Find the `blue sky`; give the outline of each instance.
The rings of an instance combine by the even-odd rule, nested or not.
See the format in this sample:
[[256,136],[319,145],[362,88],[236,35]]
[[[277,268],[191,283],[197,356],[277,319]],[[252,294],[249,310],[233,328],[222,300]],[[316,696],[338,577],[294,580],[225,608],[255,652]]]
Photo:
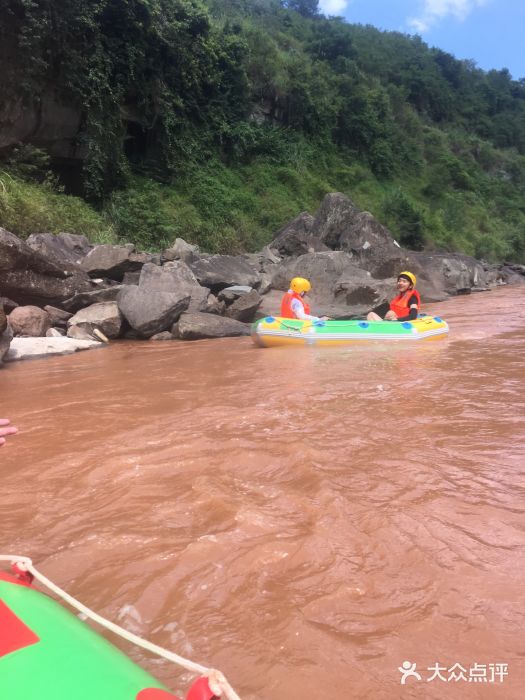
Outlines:
[[319,0],[319,9],[326,15],[344,16],[349,23],[370,24],[380,29],[398,31],[409,34],[419,34],[428,45],[438,47],[460,59],[471,59],[483,70],[508,68],[514,79],[525,78],[525,0]]

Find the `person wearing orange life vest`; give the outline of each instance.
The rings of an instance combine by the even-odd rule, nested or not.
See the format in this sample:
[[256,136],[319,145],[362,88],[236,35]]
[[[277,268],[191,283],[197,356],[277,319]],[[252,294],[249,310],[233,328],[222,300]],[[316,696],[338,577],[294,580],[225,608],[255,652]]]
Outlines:
[[304,320],[329,320],[326,316],[321,317],[315,316],[310,314],[310,306],[304,297],[311,289],[311,284],[306,278],[296,277],[291,280],[289,289],[284,295],[281,302],[281,308],[280,317],[285,318]]
[[412,272],[404,271],[399,274],[397,280],[397,286],[398,292],[397,296],[388,303],[381,305],[367,315],[367,321],[379,321],[383,320],[390,321],[409,321],[414,320],[418,317],[421,301],[419,293],[415,288],[416,282],[416,277]]

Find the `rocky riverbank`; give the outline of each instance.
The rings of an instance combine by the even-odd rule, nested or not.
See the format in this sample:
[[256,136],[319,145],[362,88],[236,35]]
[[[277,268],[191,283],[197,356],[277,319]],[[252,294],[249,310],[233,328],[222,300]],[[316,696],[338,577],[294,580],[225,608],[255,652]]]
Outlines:
[[525,266],[515,264],[491,265],[460,254],[409,251],[399,246],[389,231],[369,213],[359,210],[345,195],[337,193],[326,195],[315,217],[303,212],[277,232],[272,242],[258,253],[235,256],[205,254],[180,239],[160,254],[137,252],[132,245],[92,245],[80,235],[36,233],[24,241],[0,227],[0,362],[94,347],[107,340],[126,338],[150,340],[188,340],[249,334],[249,325],[256,317],[278,313],[281,295],[294,275],[311,279],[315,312],[337,318],[356,318],[391,297],[398,271],[410,268],[418,277],[418,286],[424,302],[437,302],[453,295],[487,290],[498,285],[525,282]]

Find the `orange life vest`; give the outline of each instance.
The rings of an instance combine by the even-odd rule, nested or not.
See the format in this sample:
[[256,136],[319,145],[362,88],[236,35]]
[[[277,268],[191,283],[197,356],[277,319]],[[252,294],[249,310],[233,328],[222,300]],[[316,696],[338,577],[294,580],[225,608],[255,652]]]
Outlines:
[[281,303],[281,311],[280,316],[284,318],[296,318],[296,316],[292,310],[291,305],[293,299],[297,299],[303,306],[305,314],[310,314],[310,306],[301,295],[290,290],[284,294]]
[[406,316],[409,314],[409,301],[414,294],[417,300],[418,311],[421,303],[419,292],[415,288],[409,289],[405,292],[396,296],[390,303],[390,309],[395,313],[398,318]]

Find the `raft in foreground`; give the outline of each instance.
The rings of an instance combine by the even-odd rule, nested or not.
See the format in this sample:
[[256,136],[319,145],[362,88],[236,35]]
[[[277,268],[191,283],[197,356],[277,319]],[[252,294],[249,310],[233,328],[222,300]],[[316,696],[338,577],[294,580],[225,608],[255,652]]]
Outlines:
[[412,321],[399,322],[354,320],[332,321],[305,321],[269,316],[252,323],[251,334],[254,342],[261,347],[269,347],[290,345],[297,346],[313,345],[320,346],[347,345],[359,341],[379,341],[384,342],[417,340],[441,336],[448,333],[448,324],[439,317],[424,316]]
[[[0,699],[22,698],[26,700],[181,700],[148,673],[136,665],[114,646],[48,596],[32,588],[28,583],[0,571]],[[185,700],[208,700],[214,696],[204,678],[200,678],[191,687]]]

